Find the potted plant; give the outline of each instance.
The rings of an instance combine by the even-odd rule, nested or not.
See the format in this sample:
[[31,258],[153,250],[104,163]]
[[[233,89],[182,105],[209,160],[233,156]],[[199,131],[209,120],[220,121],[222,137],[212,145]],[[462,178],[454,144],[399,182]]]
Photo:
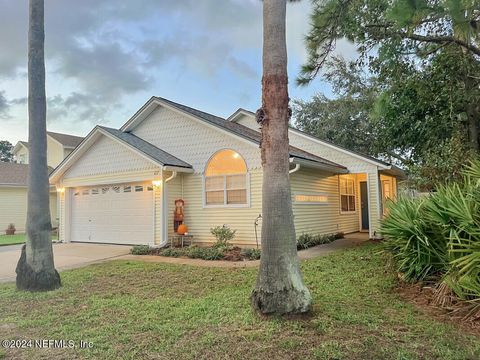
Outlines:
[[10,223],[5,231],[6,233],[6,235],[14,235],[16,230],[15,225],[12,223]]

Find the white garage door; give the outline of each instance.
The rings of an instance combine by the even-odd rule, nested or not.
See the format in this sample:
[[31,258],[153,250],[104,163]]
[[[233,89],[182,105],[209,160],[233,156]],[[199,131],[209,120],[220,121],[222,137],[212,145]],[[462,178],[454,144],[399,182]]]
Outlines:
[[72,196],[71,241],[122,244],[149,244],[153,242],[154,225],[153,220],[153,189],[151,185],[145,184],[123,184],[118,185],[78,188],[74,189]]

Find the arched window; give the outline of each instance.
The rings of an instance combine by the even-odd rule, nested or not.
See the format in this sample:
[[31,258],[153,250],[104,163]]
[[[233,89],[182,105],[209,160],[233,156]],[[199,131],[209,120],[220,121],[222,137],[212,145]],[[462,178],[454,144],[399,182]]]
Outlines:
[[240,154],[232,150],[222,150],[214,154],[207,164],[205,171],[205,206],[248,205],[248,174],[246,164],[244,160]]

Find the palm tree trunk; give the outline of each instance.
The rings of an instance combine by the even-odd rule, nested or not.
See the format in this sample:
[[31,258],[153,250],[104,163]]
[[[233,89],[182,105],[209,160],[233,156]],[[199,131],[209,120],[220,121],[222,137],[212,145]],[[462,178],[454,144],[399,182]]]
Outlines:
[[60,287],[60,277],[54,266],[53,252],[51,237],[51,222],[49,204],[49,185],[47,161],[46,114],[45,77],[44,48],[44,0],[30,0],[29,5],[28,61],[28,72],[29,92],[28,96],[29,116],[29,157],[26,238],[26,243],[23,247],[21,256],[16,269],[17,275],[16,282],[18,290],[45,291]]
[[259,111],[262,128],[262,141],[261,148],[263,171],[262,204],[262,252],[260,268],[256,285],[251,298],[253,307],[258,311],[265,314],[291,314],[308,312],[311,307],[311,296],[303,281],[296,249],[296,238],[293,219],[289,173],[289,156],[288,121],[290,116],[288,90],[287,61],[285,30],[286,24],[286,0],[264,0],[263,5],[264,36],[263,53],[262,106]]
[[[479,120],[478,105],[474,101],[470,100],[466,107],[467,120],[468,126],[468,136],[471,149],[473,149],[477,155],[480,151],[479,136]],[[465,87],[468,95],[475,93],[475,89],[476,85],[470,75],[467,75],[465,82]]]

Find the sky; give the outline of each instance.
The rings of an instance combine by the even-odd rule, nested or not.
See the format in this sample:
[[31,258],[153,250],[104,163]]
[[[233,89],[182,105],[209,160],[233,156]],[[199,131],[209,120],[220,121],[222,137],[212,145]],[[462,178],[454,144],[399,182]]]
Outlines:
[[[45,5],[45,42],[47,105],[47,130],[84,136],[97,124],[117,128],[124,124],[152,95],[159,96],[226,118],[240,107],[254,111],[259,107],[261,96],[262,7],[260,0],[54,0],[46,0]],[[27,68],[28,1],[0,0],[0,140],[9,140],[12,144],[28,138]],[[308,87],[297,87],[294,80],[306,58],[303,38],[309,29],[310,1],[304,0],[299,3],[288,4],[287,13],[287,39],[290,85],[290,98],[307,100],[319,92],[332,96],[330,86],[318,78]],[[336,54],[351,58],[355,51],[352,45],[344,41],[337,44]]]

